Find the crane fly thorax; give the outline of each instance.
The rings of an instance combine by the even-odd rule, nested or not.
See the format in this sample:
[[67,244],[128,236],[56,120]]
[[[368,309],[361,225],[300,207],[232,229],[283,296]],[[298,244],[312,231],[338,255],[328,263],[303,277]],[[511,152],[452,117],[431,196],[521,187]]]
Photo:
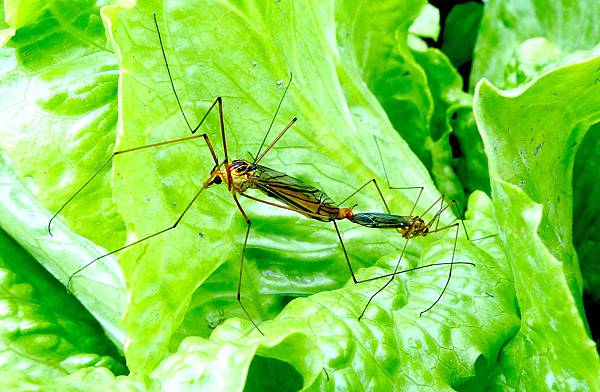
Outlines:
[[409,224],[402,228],[401,229],[403,238],[411,238],[419,236],[425,236],[429,231],[429,227],[422,218],[418,216],[410,217]]
[[256,179],[255,180],[256,165],[244,160],[234,160],[229,166],[229,172],[231,179],[232,189],[239,193],[241,193],[254,186]]
[[244,160],[234,160],[229,164],[223,162],[213,168],[208,179],[204,182],[204,186],[207,187],[220,184],[222,183],[229,184],[228,176],[231,177],[231,192],[241,193],[254,186],[255,180],[254,174],[256,170],[256,165],[250,163]]

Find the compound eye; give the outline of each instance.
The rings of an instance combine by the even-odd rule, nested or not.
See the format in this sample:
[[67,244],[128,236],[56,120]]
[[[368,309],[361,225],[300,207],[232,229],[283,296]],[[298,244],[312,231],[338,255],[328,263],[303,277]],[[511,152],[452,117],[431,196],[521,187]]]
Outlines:
[[212,181],[216,184],[221,184],[222,182],[222,181],[221,177],[215,177],[214,181]]

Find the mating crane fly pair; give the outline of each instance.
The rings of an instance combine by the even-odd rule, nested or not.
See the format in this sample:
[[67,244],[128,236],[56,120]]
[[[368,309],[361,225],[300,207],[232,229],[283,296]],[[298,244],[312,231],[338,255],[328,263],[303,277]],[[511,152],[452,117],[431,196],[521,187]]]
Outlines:
[[[444,204],[443,195],[421,215],[412,216],[423,191],[423,187],[397,188],[389,186],[389,179],[385,171],[389,189],[421,189],[409,215],[405,216],[391,214],[377,181],[372,179],[365,183],[339,204],[334,203],[324,192],[291,176],[259,164],[270,150],[295,123],[297,118],[292,119],[287,125],[261,153],[292,79],[291,75],[268,129],[253,160],[238,159],[230,161],[228,153],[224,126],[222,97],[218,97],[212,104],[196,127],[192,128],[183,109],[174,84],[155,14],[154,21],[165,65],[171,86],[182,116],[192,136],[115,151],[100,167],[59,209],[49,221],[48,230],[51,236],[51,223],[72,199],[77,196],[102,170],[117,155],[199,139],[203,139],[211,153],[214,166],[208,178],[197,191],[176,220],[172,225],[107,253],[91,261],[73,273],[68,279],[67,290],[69,290],[73,278],[83,270],[99,260],[176,228],[203,190],[214,185],[225,184],[247,225],[242,249],[237,290],[237,300],[241,308],[257,330],[262,333],[242,302],[241,289],[244,257],[252,222],[239,202],[238,195],[243,197],[278,208],[297,212],[308,218],[333,223],[352,278],[356,284],[384,278],[389,278],[385,284],[369,298],[358,319],[363,317],[367,308],[376,295],[388,286],[398,274],[429,267],[449,265],[449,274],[444,287],[436,300],[423,313],[428,311],[439,302],[449,284],[454,264],[475,265],[468,262],[454,262],[459,226],[459,222],[438,228],[440,216],[450,205],[457,206],[454,201]],[[357,279],[346,250],[337,222],[344,219],[364,227],[396,229],[406,240],[393,272],[361,280]],[[412,238],[444,230],[455,227],[456,231],[451,261],[431,264],[403,270],[399,269],[408,242]],[[353,213],[353,207],[340,207],[349,199],[370,184],[374,185],[386,209],[386,213]],[[196,134],[214,107],[218,108],[224,159],[220,162],[207,134]],[[278,202],[264,200],[246,193],[250,189],[256,189]],[[439,203],[440,207],[428,223],[422,217]]]

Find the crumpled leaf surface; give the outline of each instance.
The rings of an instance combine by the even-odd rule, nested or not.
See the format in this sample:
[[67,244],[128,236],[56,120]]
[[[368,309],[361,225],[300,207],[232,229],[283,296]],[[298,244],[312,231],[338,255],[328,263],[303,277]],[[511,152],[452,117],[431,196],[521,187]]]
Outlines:
[[[507,91],[496,90],[488,81],[482,81],[477,88],[474,109],[490,164],[490,175],[495,211],[513,274],[522,322],[520,331],[504,350],[497,381],[516,389],[528,389],[540,384],[549,389],[588,389],[595,385],[600,371],[600,364],[594,343],[588,336],[581,301],[582,285],[576,256],[572,243],[572,195],[569,191],[572,180],[572,169],[577,146],[591,125],[600,120],[600,101],[597,92],[600,66],[600,56],[590,52],[588,60],[559,68],[518,89]],[[540,278],[532,281],[532,275]]]
[[[548,41],[529,40],[518,55],[540,42],[543,64],[523,62],[509,80],[529,80],[555,63],[565,66],[520,90],[507,93],[482,84],[474,103],[491,165],[493,201],[478,191],[469,196],[466,226],[472,241],[460,229],[454,261],[475,263],[455,266],[447,291],[433,310],[419,316],[438,296],[448,277],[448,267],[430,268],[399,276],[370,305],[363,320],[356,320],[368,299],[384,282],[352,283],[333,225],[239,198],[253,225],[245,257],[242,300],[265,334],[263,338],[246,318],[235,299],[245,222],[224,186],[205,189],[175,230],[101,260],[73,279],[74,295],[86,305],[125,356],[130,374],[124,377],[112,359],[96,361],[85,355],[51,370],[52,360],[41,360],[36,374],[23,369],[3,373],[2,384],[6,389],[77,390],[453,390],[520,389],[544,386],[549,389],[592,389],[599,359],[587,334],[580,302],[581,282],[571,240],[569,173],[575,150],[565,152],[559,141],[578,142],[596,118],[597,100],[586,87],[592,79],[589,52],[562,58]],[[416,190],[386,190],[387,176],[393,186],[424,186],[426,190],[415,211],[421,215],[439,196],[426,170],[430,169],[440,189],[462,201],[461,194],[489,183],[480,145],[475,137],[470,95],[461,92],[462,81],[443,52],[428,48],[425,39],[438,37],[438,10],[421,2],[387,1],[368,7],[357,1],[329,3],[255,2],[126,3],[101,8],[92,2],[5,3],[1,55],[0,110],[6,115],[8,128],[0,136],[0,224],[64,284],[69,274],[99,255],[174,224],[214,164],[202,140],[120,155],[56,221],[54,237],[49,237],[45,227],[51,215],[64,201],[113,151],[190,135],[171,90],[151,15],[156,14],[183,108],[193,127],[219,94],[223,99],[229,157],[250,159],[256,153],[290,77],[292,81],[267,143],[296,115],[299,121],[260,162],[318,187],[338,202],[373,177],[378,181],[393,212],[408,215],[416,199]],[[356,274],[362,279],[393,270],[405,241],[396,233],[339,223]],[[409,241],[401,268],[451,260],[455,235],[454,228]],[[343,204],[361,211],[384,211],[376,190],[370,186]],[[505,130],[537,121],[519,134],[541,135],[558,126],[557,140],[532,147]],[[220,159],[224,157],[216,110],[200,130],[208,134]],[[539,98],[558,106],[584,102],[556,120]],[[88,329],[88,341],[109,344],[102,334]],[[465,151],[461,158],[451,150],[454,136]],[[558,178],[554,183],[537,162],[543,162]],[[457,221],[450,211],[443,214],[442,225]],[[29,359],[13,351],[12,362],[27,363]],[[16,323],[28,322],[27,314],[12,314]],[[70,328],[56,335],[72,341]],[[36,321],[51,314],[43,309]]]

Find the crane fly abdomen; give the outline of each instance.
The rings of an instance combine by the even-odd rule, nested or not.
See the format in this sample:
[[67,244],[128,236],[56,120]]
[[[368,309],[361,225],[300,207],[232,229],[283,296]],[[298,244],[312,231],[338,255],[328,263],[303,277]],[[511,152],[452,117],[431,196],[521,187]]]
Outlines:
[[340,218],[340,208],[322,191],[314,187],[286,174],[261,165],[256,165],[255,171],[252,178],[253,186],[267,195],[284,203],[298,212],[310,218],[326,222]]
[[417,216],[405,216],[383,213],[368,212],[366,213],[356,213],[348,220],[366,227],[382,229],[396,229],[403,237],[408,239],[420,236],[426,236],[429,232],[429,224],[425,223],[421,217]]
[[351,222],[370,228],[388,228],[393,229],[397,228],[401,229],[409,227],[412,223],[411,217],[382,213],[366,212],[368,213],[355,213]]

